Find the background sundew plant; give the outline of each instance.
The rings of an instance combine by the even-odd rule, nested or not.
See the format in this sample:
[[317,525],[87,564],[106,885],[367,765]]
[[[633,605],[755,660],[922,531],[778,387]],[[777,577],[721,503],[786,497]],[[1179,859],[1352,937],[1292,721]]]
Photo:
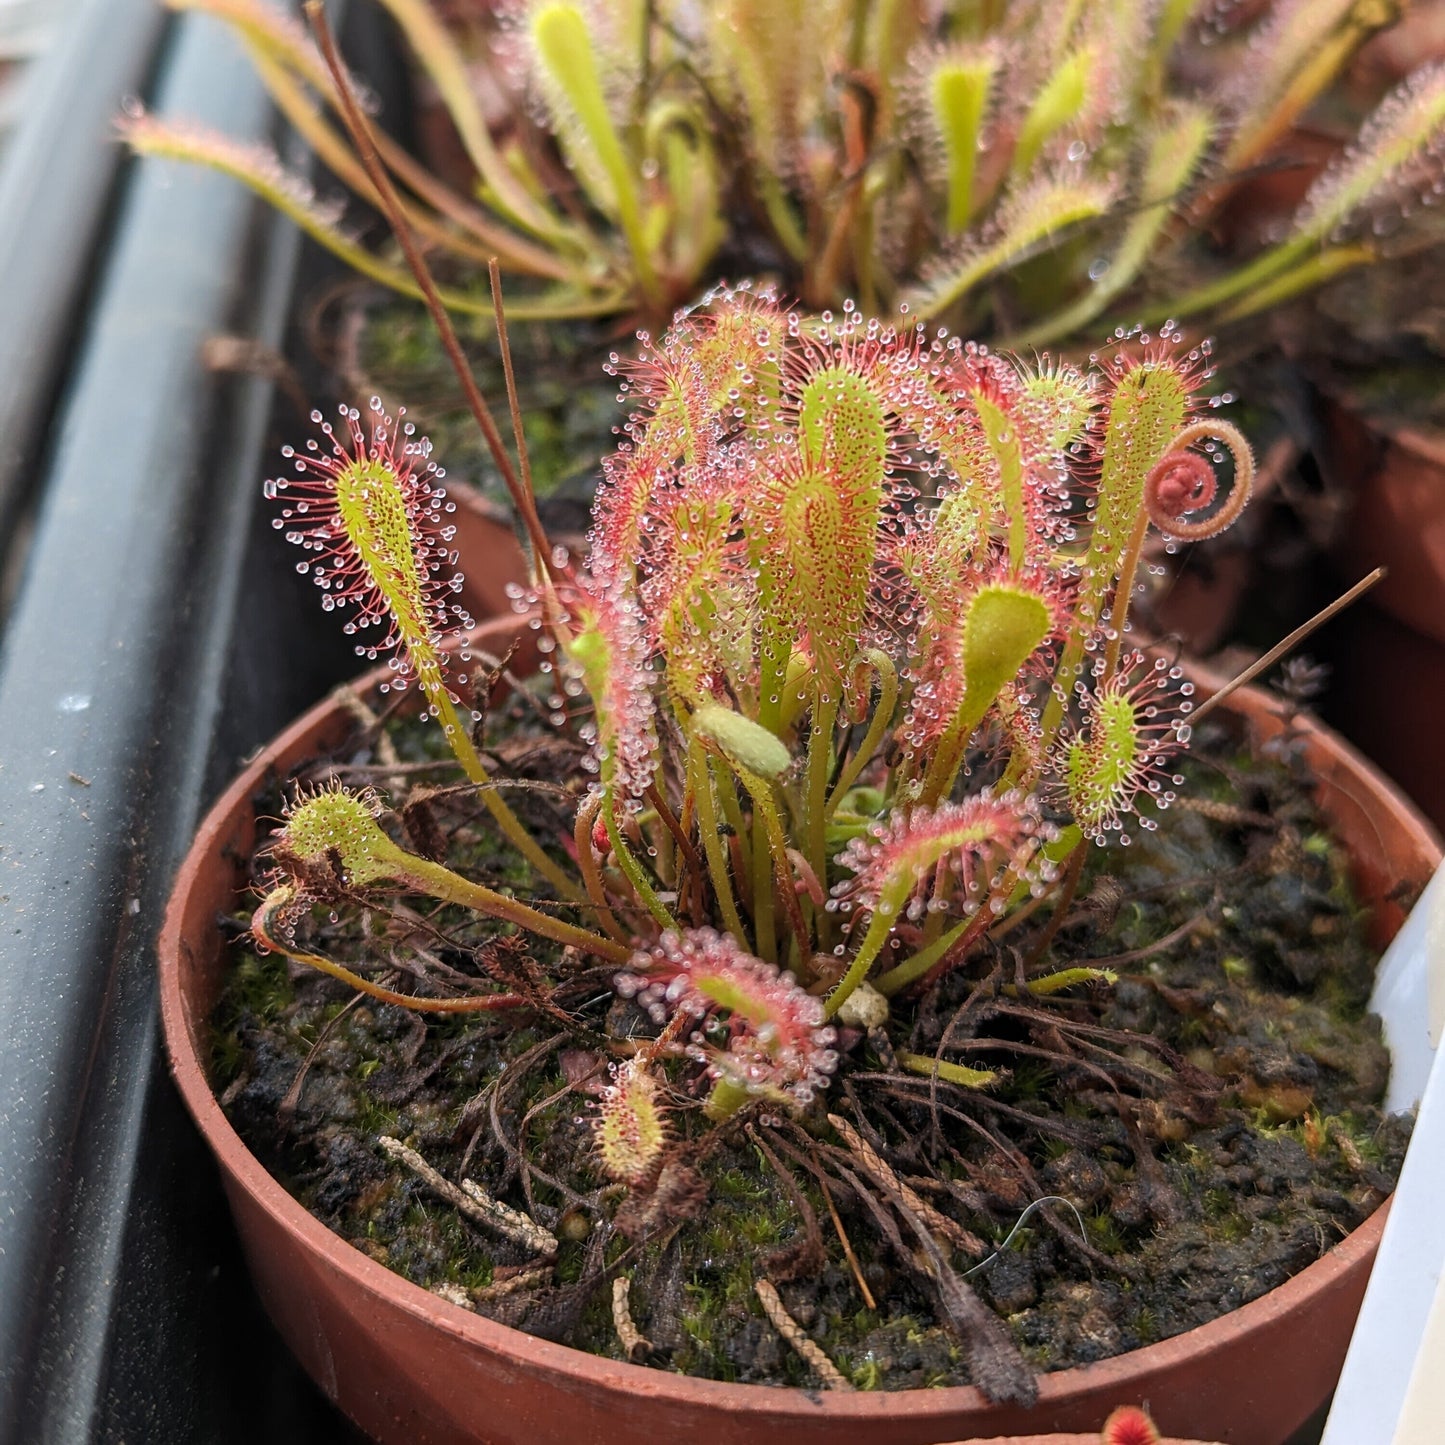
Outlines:
[[[1054,344],[1114,325],[1172,317],[1214,327],[1258,313],[1351,269],[1436,244],[1445,71],[1423,67],[1380,105],[1277,237],[1240,255],[1216,243],[1213,225],[1236,183],[1268,165],[1290,128],[1327,94],[1361,44],[1398,15],[1390,0],[1280,0],[1248,7],[1219,0],[957,0],[716,0],[510,0],[449,26],[426,0],[382,0],[448,114],[471,178],[443,180],[382,134],[381,158],[404,192],[407,220],[451,275],[445,302],[458,313],[490,314],[482,273],[491,255],[523,283],[512,316],[668,315],[719,275],[771,277],[816,308],[854,299],[866,314],[911,313],[1015,344]],[[358,156],[336,127],[339,90],[304,31],[264,0],[166,0],[175,8],[206,10],[233,26],[283,113],[342,185],[368,203],[377,197]],[[358,271],[405,294],[418,294],[407,271],[338,227],[336,214],[268,155],[141,115],[122,123],[137,150],[214,165],[250,185]]]
[[[707,1189],[680,1146],[679,1114],[718,1128],[747,1108],[802,1112],[849,1067],[838,1026],[877,1030],[923,988],[976,962],[990,934],[1050,904],[1061,917],[1073,898],[1086,849],[1152,826],[1178,783],[1168,761],[1186,739],[1190,692],[1176,668],[1129,647],[1127,614],[1149,527],[1192,536],[1228,525],[1250,495],[1251,449],[1232,425],[1200,413],[1208,359],[1170,333],[1132,339],[1083,368],[1041,357],[1025,362],[923,327],[889,328],[854,311],[812,317],[744,288],[720,291],[612,367],[631,412],[596,499],[590,561],[580,573],[554,565],[535,597],[552,710],[589,741],[590,780],[574,780],[571,836],[533,834],[488,784],[456,694],[426,682],[449,627],[413,583],[435,553],[435,494],[407,471],[429,455],[378,410],[367,427],[348,412],[349,442],[294,455],[307,498],[336,493],[293,538],[314,551],[318,535],[352,606],[389,612],[402,672],[416,675],[467,777],[538,878],[535,898],[484,886],[397,841],[381,798],[333,786],[296,796],[272,845],[276,880],[253,920],[259,942],[377,994],[365,961],[333,960],[314,939],[313,907],[403,889],[562,946],[555,969],[599,968],[615,998],[638,1004],[655,1032],[605,1039],[618,1060],[596,1116],[597,1159],[625,1196],[617,1228],[636,1231],[699,1208]],[[415,1000],[429,1010],[558,1009],[541,966],[509,972],[507,991]],[[1053,966],[1045,946],[1009,988],[1035,998],[1114,981],[1104,969]],[[986,1090],[996,1074],[899,1051],[898,1067]],[[294,522],[295,483],[270,486]],[[1214,471],[1227,457],[1233,481],[1221,500]]]

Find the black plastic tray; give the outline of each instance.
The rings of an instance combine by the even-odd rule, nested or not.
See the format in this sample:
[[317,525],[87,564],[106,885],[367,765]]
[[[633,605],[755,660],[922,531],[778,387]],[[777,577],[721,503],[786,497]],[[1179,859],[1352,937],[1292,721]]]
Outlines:
[[[216,1176],[167,1079],[158,1038],[153,944],[173,872],[200,814],[243,756],[357,665],[261,516],[259,479],[303,424],[262,380],[208,374],[201,356],[206,337],[229,331],[285,347],[295,297],[305,296],[320,264],[295,235],[228,179],[172,163],[129,164],[106,133],[123,97],[142,96],[153,109],[257,140],[273,131],[272,113],[233,37],[207,16],[166,17],[154,0],[84,0],[32,93],[38,98],[0,180],[0,287],[0,527],[13,600],[0,633],[0,1443],[123,1441],[131,1445],[352,1440],[356,1436],[302,1376],[262,1317],[243,1268]],[[368,76],[392,62],[375,34],[347,36]]]

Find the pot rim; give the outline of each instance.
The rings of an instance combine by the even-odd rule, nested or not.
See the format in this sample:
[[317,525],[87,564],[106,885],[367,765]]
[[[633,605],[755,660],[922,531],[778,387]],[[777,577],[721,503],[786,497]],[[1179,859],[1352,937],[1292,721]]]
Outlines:
[[[616,1361],[536,1337],[445,1301],[365,1255],[317,1220],[264,1169],[227,1120],[211,1088],[184,1008],[181,972],[188,896],[208,861],[219,857],[227,835],[277,758],[291,760],[327,722],[342,716],[333,695],[299,717],[248,763],[208,812],[177,875],[158,941],[163,1032],[171,1073],[198,1128],[228,1177],[311,1251],[366,1293],[383,1298],[420,1323],[458,1338],[491,1355],[596,1391],[654,1398],[723,1410],[734,1417],[756,1415],[858,1422],[926,1418],[988,1408],[991,1404],[975,1385],[893,1391],[816,1392],[796,1387],[722,1382]],[[1038,1408],[1086,1388],[1093,1394],[1108,1386],[1126,1400],[1140,1380],[1180,1354],[1207,1353],[1230,1343],[1322,1289],[1376,1249],[1389,1207],[1388,1198],[1360,1226],[1286,1283],[1204,1325],[1092,1364],[1039,1374]],[[1410,832],[1417,852],[1439,863],[1441,844],[1407,798],[1351,747],[1306,715],[1300,722],[1333,765],[1349,764],[1376,780],[1387,809]],[[1232,696],[1229,705],[1255,723],[1269,715],[1264,703],[1244,689]],[[522,627],[524,618],[498,618],[472,633],[479,640]],[[1190,665],[1199,696],[1220,687],[1220,679]]]

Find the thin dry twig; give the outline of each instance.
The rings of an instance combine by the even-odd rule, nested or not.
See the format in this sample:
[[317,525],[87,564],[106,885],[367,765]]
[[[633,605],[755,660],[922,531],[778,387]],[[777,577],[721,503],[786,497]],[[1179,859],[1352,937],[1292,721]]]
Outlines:
[[278,1115],[285,1120],[291,1119],[297,1110],[306,1078],[314,1061],[325,1042],[346,1017],[366,996],[357,992],[320,1030],[303,1060],[291,1085],[277,1108]]
[[376,193],[379,204],[416,280],[469,407],[487,443],[491,455],[531,541],[539,568],[549,577],[553,570],[551,549],[536,510],[535,499],[518,476],[491,413],[477,385],[430,272],[406,218],[396,190],[378,154],[372,129],[362,110],[337,48],[320,0],[306,0],[305,12],[336,87],[343,120]]
[[745,1126],[748,1136],[760,1151],[786,1188],[803,1225],[802,1234],[790,1245],[770,1256],[767,1262],[769,1271],[784,1278],[781,1266],[786,1263],[787,1278],[792,1279],[821,1268],[825,1260],[821,1231],[814,1211],[796,1178],[768,1145],[752,1123]]
[[852,1391],[855,1387],[838,1369],[818,1344],[807,1336],[802,1328],[785,1309],[775,1287],[766,1278],[755,1281],[755,1291],[767,1316],[782,1337],[804,1360],[819,1378],[827,1390]]
[[556,1237],[527,1216],[494,1199],[470,1180],[463,1180],[459,1189],[424,1160],[421,1155],[395,1138],[382,1135],[378,1142],[388,1156],[405,1165],[435,1193],[470,1220],[510,1239],[541,1257],[555,1256],[559,1247]]
[[614,1328],[627,1360],[634,1362],[651,1351],[651,1342],[638,1331],[632,1318],[629,1302],[630,1277],[620,1275],[612,1281],[611,1305]]
[[1153,942],[1135,949],[1109,956],[1080,960],[1089,967],[1101,969],[1119,968],[1139,962],[1166,951],[1208,925],[1210,921],[1206,912],[1201,912]]
[[534,1177],[558,1191],[571,1204],[591,1208],[587,1200],[564,1183],[534,1164],[507,1135],[501,1116],[506,1095],[525,1078],[531,1068],[566,1041],[566,1035],[558,1034],[542,1041],[508,1064],[490,1091],[488,1118],[493,1136],[507,1157],[510,1169],[518,1174],[530,1207],[535,1207],[532,1194],[532,1182]]
[[1326,607],[1295,629],[1254,663],[1198,705],[1189,719],[1191,726],[1197,726],[1204,716],[1239,688],[1249,683],[1290,652],[1314,631],[1350,605],[1385,577],[1386,569],[1382,567],[1374,570]]
[[927,1202],[905,1183],[850,1123],[839,1115],[829,1114],[828,1119],[868,1175],[892,1198],[918,1217],[930,1231],[940,1236],[950,1245],[977,1258],[987,1253],[987,1246],[974,1234]]
[[553,1270],[548,1266],[528,1268],[472,1292],[472,1300],[479,1305],[491,1302],[517,1293],[546,1285]]
[[866,1281],[833,1199],[826,1174],[813,1159],[775,1134],[774,1138],[780,1149],[796,1162],[809,1171],[818,1185],[846,1258],[867,1308],[876,1311],[877,1303]]

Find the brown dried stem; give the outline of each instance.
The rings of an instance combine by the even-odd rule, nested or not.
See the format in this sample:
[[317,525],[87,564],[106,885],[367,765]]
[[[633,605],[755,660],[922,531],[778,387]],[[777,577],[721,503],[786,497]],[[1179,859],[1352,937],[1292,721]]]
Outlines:
[[424,1160],[421,1155],[394,1138],[382,1136],[377,1140],[384,1152],[407,1167],[435,1193],[469,1219],[520,1244],[538,1256],[549,1257],[556,1255],[559,1246],[555,1236],[527,1216],[494,1199],[469,1180],[463,1180],[460,1188],[449,1181]]
[[306,15],[338,91],[342,117],[377,196],[383,212],[418,285],[471,412],[485,438],[494,461],[527,532],[539,566],[547,576],[552,577],[551,550],[529,487],[519,479],[495,422],[473,376],[436,285],[407,220],[398,193],[379,156],[375,137],[343,64],[321,0],[305,0]]
[[1192,727],[1236,690],[1254,680],[1316,630],[1358,599],[1385,577],[1387,568],[1379,567],[1363,578],[1338,598],[1289,634],[1254,663],[1195,708],[1189,720]]
[[986,1247],[974,1234],[929,1204],[904,1182],[861,1135],[841,1115],[829,1114],[827,1118],[864,1170],[891,1200],[913,1214],[933,1233],[939,1235],[951,1246],[978,1257],[986,1253]]
[[620,1274],[612,1280],[611,1309],[614,1327],[625,1356],[630,1361],[635,1362],[651,1351],[651,1342],[638,1331],[632,1317],[629,1304],[630,1278]]

